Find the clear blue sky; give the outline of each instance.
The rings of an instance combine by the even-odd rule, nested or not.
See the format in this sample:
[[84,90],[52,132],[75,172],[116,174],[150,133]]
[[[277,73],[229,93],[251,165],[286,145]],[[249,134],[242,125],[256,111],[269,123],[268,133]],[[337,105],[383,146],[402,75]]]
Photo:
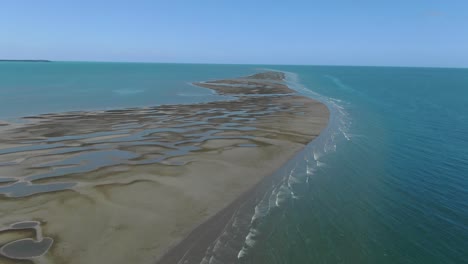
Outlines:
[[59,60],[215,63],[354,65],[433,66],[468,67],[468,0],[291,0],[287,1],[263,0],[192,0],[129,0],[125,1],[113,0],[2,0],[0,6],[0,58],[22,59],[26,58]]

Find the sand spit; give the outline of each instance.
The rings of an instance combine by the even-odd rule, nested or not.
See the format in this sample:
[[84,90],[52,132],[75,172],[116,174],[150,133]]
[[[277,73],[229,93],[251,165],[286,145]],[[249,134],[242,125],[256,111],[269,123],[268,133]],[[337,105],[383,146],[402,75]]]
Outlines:
[[[218,93],[236,96],[236,100],[187,105],[166,105],[154,107],[90,112],[74,112],[28,117],[29,122],[21,125],[4,125],[0,131],[0,263],[153,263],[171,249],[176,247],[196,227],[220,211],[277,169],[318,135],[327,124],[329,112],[324,104],[296,94],[283,83],[284,74],[276,72],[268,72],[242,78],[195,83],[199,86],[214,90]],[[23,247],[21,243],[30,243]]]

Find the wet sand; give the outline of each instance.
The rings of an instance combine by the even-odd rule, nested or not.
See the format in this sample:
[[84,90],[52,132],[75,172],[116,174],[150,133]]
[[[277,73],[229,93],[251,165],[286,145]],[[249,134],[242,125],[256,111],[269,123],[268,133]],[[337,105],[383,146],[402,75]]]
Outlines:
[[[225,222],[236,208],[236,204],[252,200],[257,186],[318,135],[327,124],[329,112],[324,104],[296,94],[282,82],[284,74],[275,72],[268,72],[242,78],[194,83],[196,85],[235,97],[235,100],[186,105],[165,105],[154,107],[104,111],[61,113],[28,117],[25,124],[0,124],[0,198],[2,206],[0,213],[0,263],[154,263],[157,259],[162,263],[171,263],[180,256],[189,253],[199,256],[211,237],[216,237]],[[35,239],[35,252],[21,248],[14,252],[16,240]],[[13,224],[24,221],[37,221],[37,227],[22,229],[12,228]],[[193,248],[194,235],[203,234],[206,243],[198,242],[200,249],[187,252],[187,246]],[[37,244],[49,238],[54,241],[48,249]],[[39,228],[43,239],[36,238]]]

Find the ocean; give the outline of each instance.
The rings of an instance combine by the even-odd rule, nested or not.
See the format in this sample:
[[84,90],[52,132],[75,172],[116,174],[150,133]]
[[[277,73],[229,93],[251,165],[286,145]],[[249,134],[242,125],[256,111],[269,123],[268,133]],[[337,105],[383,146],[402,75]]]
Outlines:
[[[300,191],[300,197],[289,199],[280,210],[273,210],[270,218],[267,213],[265,219],[268,223],[262,232],[267,234],[249,252],[247,263],[466,263],[468,257],[468,69],[357,67],[283,66],[274,68],[295,73],[298,89],[327,103],[332,110],[331,126],[310,147],[301,171],[293,176],[304,179],[307,185],[291,186],[287,189]],[[303,171],[304,164],[315,168],[312,172]]]
[[240,263],[467,263],[468,253],[468,69],[372,67],[240,65],[151,64],[147,63],[94,63],[76,62],[22,63],[0,62],[0,121],[18,122],[22,116],[69,111],[114,109],[169,104],[205,102],[216,100],[229,100],[229,97],[216,95],[209,90],[190,85],[191,82],[243,76],[269,69],[287,72],[287,83],[301,94],[318,99],[327,104],[331,112],[330,123],[324,132],[293,162],[281,183],[257,205],[259,213],[256,217],[261,224],[252,227],[239,254]]

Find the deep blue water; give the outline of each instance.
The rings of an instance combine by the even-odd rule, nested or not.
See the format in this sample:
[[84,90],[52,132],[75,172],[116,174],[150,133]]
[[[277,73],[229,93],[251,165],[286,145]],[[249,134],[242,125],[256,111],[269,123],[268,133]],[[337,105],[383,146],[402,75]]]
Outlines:
[[173,103],[188,103],[222,99],[205,89],[190,86],[188,82],[247,75],[264,68],[288,71],[288,82],[301,93],[318,98],[329,105],[332,115],[329,127],[306,151],[303,164],[291,173],[284,186],[278,186],[274,194],[282,199],[267,205],[273,208],[262,215],[264,224],[256,231],[265,235],[248,245],[241,262],[256,263],[468,263],[468,69],[356,67],[220,65],[101,63],[0,63],[0,119],[9,119],[32,114],[76,110],[103,109]]

